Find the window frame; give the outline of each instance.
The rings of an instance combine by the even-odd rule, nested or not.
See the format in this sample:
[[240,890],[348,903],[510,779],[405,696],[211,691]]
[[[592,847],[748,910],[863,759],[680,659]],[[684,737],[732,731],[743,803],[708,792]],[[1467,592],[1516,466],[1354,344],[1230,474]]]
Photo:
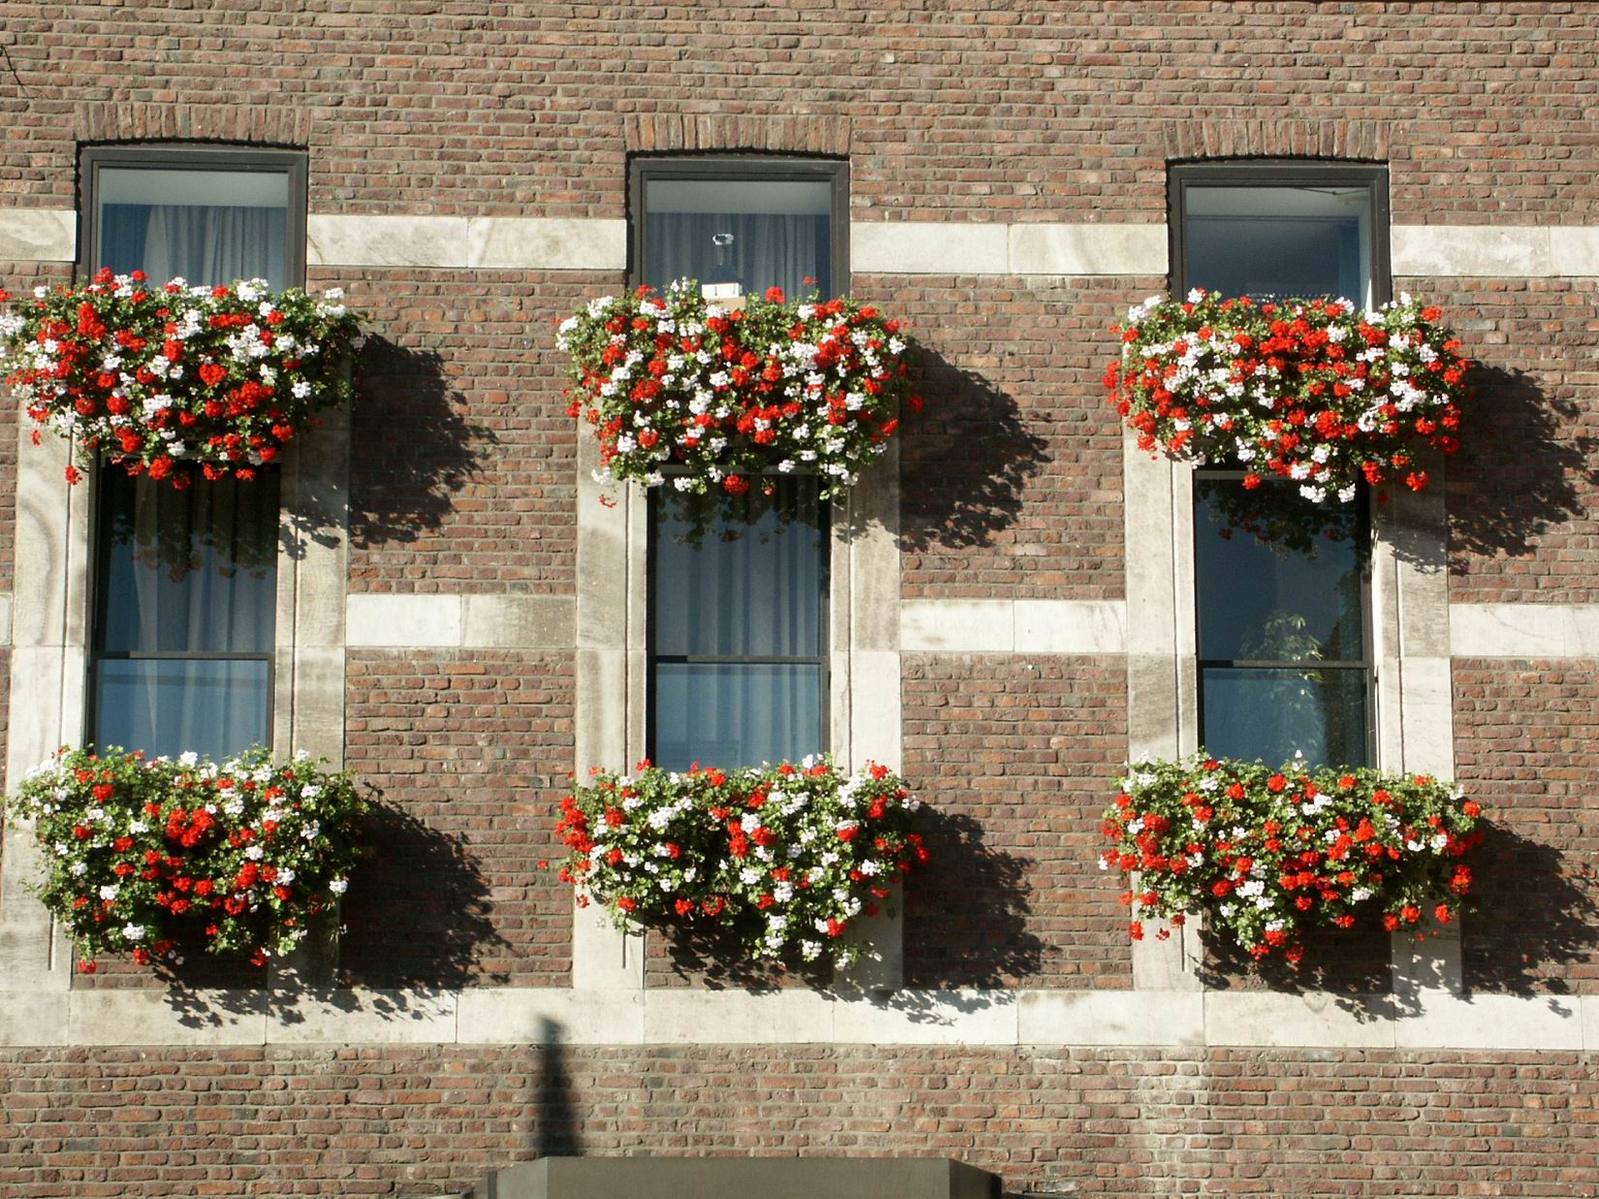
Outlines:
[[[1180,297],[1188,292],[1185,226],[1187,189],[1192,186],[1245,188],[1327,186],[1362,186],[1367,190],[1371,228],[1371,262],[1367,265],[1372,304],[1380,305],[1392,299],[1389,247],[1388,169],[1385,165],[1314,161],[1246,160],[1174,164],[1168,170],[1168,186],[1171,293]],[[1243,659],[1214,659],[1201,656],[1201,619],[1197,572],[1200,532],[1198,521],[1191,521],[1190,546],[1194,568],[1195,715],[1199,744],[1204,744],[1206,669],[1267,670],[1363,670],[1365,681],[1365,766],[1378,764],[1380,718],[1373,580],[1376,536],[1376,516],[1367,487],[1360,485],[1359,502],[1367,539],[1361,550],[1361,604],[1362,656],[1358,659],[1339,659],[1333,663]],[[1193,479],[1242,478],[1244,470],[1227,466],[1200,466],[1192,469]]]
[[[656,622],[650,618],[656,593],[658,542],[656,522],[662,497],[652,488],[646,498],[645,706],[645,755],[652,761],[656,761],[657,681],[656,665],[663,663],[674,665],[813,665],[820,669],[819,693],[820,697],[819,728],[824,744],[815,752],[827,752],[831,725],[831,660],[830,639],[832,567],[833,503],[825,498],[817,501],[821,547],[820,608],[818,613],[819,653],[815,655],[748,655],[658,654],[656,647]],[[771,477],[817,478],[812,474],[775,475]],[[728,769],[757,763],[714,764]]]
[[[82,147],[79,159],[79,258],[74,271],[80,283],[91,279],[100,259],[100,234],[97,204],[98,173],[105,168],[126,169],[255,171],[288,175],[289,198],[286,216],[286,278],[290,286],[305,286],[308,156],[304,151],[242,147],[218,147],[163,143],[128,143]],[[88,524],[87,619],[85,655],[84,740],[96,742],[99,671],[101,661],[189,660],[266,661],[267,722],[262,745],[273,747],[277,680],[277,649],[239,653],[216,651],[107,651],[100,648],[102,602],[106,596],[109,543],[106,539],[109,491],[101,480],[102,462],[91,475],[91,501]],[[276,464],[281,514],[284,473]],[[275,585],[282,587],[282,577],[278,572]]]
[[[1369,491],[1362,485],[1356,501],[1367,536],[1365,545],[1359,548],[1361,562],[1360,587],[1362,654],[1359,659],[1228,659],[1203,657],[1202,611],[1199,600],[1198,571],[1201,531],[1198,520],[1192,521],[1195,586],[1194,612],[1196,685],[1195,690],[1196,719],[1202,745],[1205,726],[1205,672],[1210,669],[1229,669],[1239,671],[1364,671],[1365,686],[1365,763],[1327,763],[1331,765],[1375,765],[1378,747],[1377,691],[1373,581],[1374,527]],[[1245,472],[1241,469],[1218,467],[1195,467],[1194,481],[1216,479],[1243,479]]]
[[217,170],[287,174],[289,194],[285,228],[286,244],[285,276],[290,286],[304,287],[306,269],[307,195],[308,158],[304,151],[266,148],[220,147],[165,143],[121,143],[83,147],[79,161],[79,260],[76,265],[76,276],[85,281],[91,278],[101,257],[98,212],[98,175],[104,169]]
[[829,182],[831,189],[831,221],[832,241],[829,265],[837,295],[848,292],[849,270],[849,163],[847,159],[789,157],[760,154],[685,154],[636,156],[629,161],[628,202],[628,275],[630,288],[642,285],[646,246],[645,184],[659,180],[707,180],[737,174],[740,182]]
[[[260,743],[270,749],[274,739],[274,711],[277,681],[277,647],[262,651],[110,650],[102,648],[103,619],[102,603],[109,598],[108,580],[111,543],[104,535],[110,522],[111,490],[101,481],[102,462],[95,474],[93,499],[90,515],[90,562],[88,596],[89,622],[86,655],[85,720],[86,740],[98,745],[97,730],[99,673],[103,662],[186,661],[266,662],[266,727]],[[279,489],[279,510],[281,514],[283,473],[275,463],[271,469]],[[234,486],[255,486],[261,482],[260,476],[251,484],[230,483]],[[274,590],[281,582],[274,563]]]
[[1185,295],[1191,286],[1187,283],[1186,192],[1191,187],[1227,187],[1250,188],[1274,187],[1359,186],[1367,188],[1371,234],[1371,261],[1368,265],[1372,303],[1379,306],[1393,298],[1390,259],[1390,221],[1387,166],[1383,164],[1251,159],[1172,164],[1168,169],[1169,257],[1173,296]]
[[[837,295],[849,291],[849,161],[845,159],[730,153],[690,154],[633,156],[629,162],[628,203],[628,281],[630,288],[644,284],[646,210],[644,202],[646,183],[658,180],[702,180],[735,176],[741,181],[827,181],[831,190],[829,266]],[[822,542],[820,631],[820,654],[794,657],[703,655],[670,655],[666,660],[656,653],[655,621],[648,619],[656,593],[656,523],[660,500],[652,491],[645,496],[644,625],[644,752],[653,762],[656,750],[657,684],[656,664],[660,661],[693,664],[767,664],[818,665],[821,671],[819,725],[823,742],[820,753],[832,750],[832,587],[834,580],[835,505],[825,499],[819,502]],[[773,477],[801,477],[814,472],[795,472],[787,476]],[[755,763],[720,764],[730,768]]]

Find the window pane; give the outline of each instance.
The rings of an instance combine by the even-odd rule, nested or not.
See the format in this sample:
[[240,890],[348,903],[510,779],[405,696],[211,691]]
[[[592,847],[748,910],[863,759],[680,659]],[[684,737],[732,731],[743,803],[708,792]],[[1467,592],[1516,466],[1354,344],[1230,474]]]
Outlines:
[[173,756],[190,750],[219,759],[270,740],[270,665],[264,660],[236,661],[211,659],[101,660],[96,665],[96,745],[142,749],[151,755]]
[[194,284],[226,284],[242,278],[265,278],[274,289],[288,286],[287,223],[290,180],[285,172],[105,167],[95,176],[100,265],[124,273],[141,268],[156,282],[179,276]]
[[777,494],[769,499],[753,492],[737,501],[721,497],[691,497],[663,487],[652,505],[651,527],[653,562],[650,614],[653,652],[658,655],[817,656],[823,652],[827,524],[815,477],[775,479]]
[[1367,761],[1367,672],[1363,670],[1287,670],[1207,668],[1200,673],[1203,698],[1202,743],[1211,754],[1248,760],[1261,759],[1274,766],[1291,759],[1296,751],[1303,754],[1309,765],[1361,765]]
[[269,653],[274,647],[278,533],[279,473],[268,469],[250,483],[228,479],[201,483],[182,491],[111,468],[98,474],[101,491],[97,649],[115,651]]
[[823,674],[820,664],[656,664],[654,706],[654,758],[660,765],[681,771],[696,761],[725,768],[794,759],[823,750],[825,743],[821,725]]
[[1306,553],[1277,542],[1267,542],[1235,524],[1241,485],[1236,477],[1195,478],[1195,528],[1200,658],[1211,659],[1363,660],[1365,656],[1363,618],[1364,522],[1360,505],[1315,505],[1299,495],[1293,483],[1267,482],[1250,499],[1285,510],[1299,509],[1305,527],[1320,530],[1310,536],[1311,552]]
[[1184,191],[1185,288],[1201,287],[1228,295],[1340,296],[1368,305],[1370,245],[1369,190],[1365,187],[1215,187],[1193,186]]
[[806,293],[813,287],[830,296],[834,285],[830,272],[832,184],[828,181],[725,179],[647,179],[644,188],[644,280],[658,287],[687,276],[703,283],[740,283],[745,294],[761,293],[775,284],[792,296]]

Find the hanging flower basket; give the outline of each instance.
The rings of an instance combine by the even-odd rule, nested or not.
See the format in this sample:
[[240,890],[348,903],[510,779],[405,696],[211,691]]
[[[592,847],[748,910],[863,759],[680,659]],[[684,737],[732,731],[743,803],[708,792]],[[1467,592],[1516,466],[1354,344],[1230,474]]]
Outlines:
[[1375,485],[1394,479],[1419,492],[1429,480],[1416,455],[1426,445],[1448,454],[1457,450],[1464,379],[1470,365],[1453,334],[1438,324],[1442,313],[1407,296],[1367,313],[1343,299],[1228,299],[1196,289],[1182,302],[1154,297],[1128,311],[1121,358],[1104,375],[1113,405],[1137,433],[1139,447],[1190,462],[1244,467],[1243,487],[1254,489],[1271,476],[1296,481],[1302,494],[1315,502],[1354,500],[1360,480]]
[[896,774],[877,764],[851,778],[827,759],[726,772],[697,769],[681,774],[646,765],[630,776],[595,771],[591,784],[564,799],[557,832],[570,850],[559,875],[577,889],[580,903],[600,902],[623,929],[638,923],[716,932],[732,939],[747,958],[854,961],[859,949],[841,939],[854,921],[887,898],[898,878],[929,858],[919,835],[910,831],[910,817],[918,805]]
[[145,759],[141,753],[65,751],[26,777],[8,807],[10,815],[33,820],[46,865],[39,896],[79,949],[81,972],[93,973],[103,953],[128,953],[140,965],[164,965],[193,950],[245,957],[258,967],[289,952],[313,930],[331,920],[356,855],[356,821],[369,805],[350,778],[303,757],[275,766],[263,748],[218,765],[188,753],[177,759]]
[[335,289],[315,298],[296,288],[274,293],[259,279],[222,287],[187,287],[182,279],[150,287],[142,271],[120,276],[103,269],[88,285],[38,290],[0,318],[0,364],[14,393],[40,428],[74,440],[79,464],[66,468],[72,483],[102,455],[134,476],[145,475],[183,489],[196,477],[252,479],[259,467],[277,460],[285,444],[309,428],[317,411],[349,400],[353,390],[348,367],[360,341],[356,320]]
[[739,307],[705,299],[697,283],[681,279],[660,295],[645,287],[627,296],[598,298],[560,325],[557,344],[572,355],[569,415],[592,424],[599,439],[602,481],[623,480],[654,487],[668,481],[682,492],[744,494],[767,473],[798,473],[819,475],[821,498],[840,498],[898,428],[901,401],[919,412],[922,401],[910,393],[905,356],[912,344],[899,323],[849,298],[791,303],[777,287]]
[[1114,847],[1101,856],[1100,867],[1138,874],[1137,889],[1122,896],[1131,909],[1130,935],[1142,939],[1144,919],[1159,918],[1180,925],[1186,912],[1204,912],[1210,930],[1261,959],[1280,949],[1291,964],[1302,960],[1304,930],[1320,925],[1344,929],[1376,921],[1390,931],[1417,928],[1426,916],[1448,924],[1472,882],[1471,869],[1460,860],[1483,839],[1477,826],[1481,808],[1455,788],[1424,775],[1385,775],[1369,769],[1308,769],[1209,758],[1201,754],[1175,762],[1133,763],[1102,825]]

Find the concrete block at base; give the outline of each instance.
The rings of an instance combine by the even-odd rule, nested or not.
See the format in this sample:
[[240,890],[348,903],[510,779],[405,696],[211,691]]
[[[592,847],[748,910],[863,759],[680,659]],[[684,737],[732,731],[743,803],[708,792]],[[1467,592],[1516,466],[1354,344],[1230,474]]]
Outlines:
[[551,1157],[502,1170],[472,1190],[472,1199],[691,1199],[717,1195],[759,1196],[768,1199],[998,1199],[1003,1191],[998,1176],[954,1160],[899,1158],[878,1159],[709,1157],[703,1158],[597,1158]]

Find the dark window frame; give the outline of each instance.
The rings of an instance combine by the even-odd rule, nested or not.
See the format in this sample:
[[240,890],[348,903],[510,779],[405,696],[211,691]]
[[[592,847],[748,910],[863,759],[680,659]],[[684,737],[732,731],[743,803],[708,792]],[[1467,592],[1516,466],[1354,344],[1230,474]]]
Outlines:
[[1371,261],[1369,265],[1372,304],[1380,305],[1392,299],[1390,248],[1389,174],[1386,164],[1267,159],[1251,159],[1172,164],[1168,170],[1169,254],[1172,294],[1180,296],[1188,292],[1185,225],[1186,191],[1191,187],[1365,187],[1368,194],[1371,235]]
[[[735,177],[740,181],[827,181],[831,189],[829,266],[838,296],[849,291],[849,164],[847,159],[790,157],[765,154],[691,154],[634,156],[629,163],[628,214],[628,285],[635,288],[645,282],[645,184],[657,180],[702,180]],[[823,743],[819,752],[831,750],[831,609],[833,505],[823,499],[818,508],[824,549],[821,568],[820,654],[799,656],[658,655],[653,621],[646,619],[645,680],[645,752],[652,761],[656,755],[657,664],[766,664],[819,665],[821,673],[819,726]],[[646,499],[646,615],[650,610],[656,590],[657,520],[660,500],[652,488]],[[727,769],[754,763],[727,763]]]
[[647,182],[663,180],[705,180],[736,176],[740,182],[829,182],[831,189],[830,223],[832,242],[829,263],[836,294],[843,295],[849,291],[849,164],[847,159],[786,157],[766,154],[721,154],[637,155],[629,161],[628,220],[628,283],[634,288],[647,281],[642,277],[646,251],[644,196]]
[[[1372,304],[1379,305],[1392,299],[1387,165],[1280,160],[1213,160],[1200,163],[1172,164],[1168,171],[1168,216],[1171,295],[1182,296],[1188,292],[1185,223],[1187,189],[1192,186],[1255,188],[1270,187],[1361,186],[1367,189],[1371,227],[1371,260],[1368,266]],[[1368,540],[1360,547],[1362,563],[1360,598],[1363,654],[1357,659],[1326,661],[1215,659],[1196,656],[1196,715],[1201,744],[1205,727],[1205,673],[1207,669],[1264,670],[1361,670],[1365,672],[1365,750],[1367,766],[1376,764],[1378,745],[1378,695],[1372,591],[1372,553],[1373,514],[1368,491],[1362,484],[1358,500]],[[1241,478],[1244,472],[1232,466],[1195,467],[1195,479]],[[1195,608],[1195,646],[1199,648],[1201,618],[1196,575]],[[1194,521],[1191,551],[1198,558],[1200,529]]]
[[304,286],[306,267],[307,182],[308,160],[305,151],[234,146],[222,147],[187,144],[143,142],[85,146],[79,153],[79,254],[75,273],[86,281],[98,267],[101,256],[97,213],[98,173],[107,168],[149,170],[218,170],[286,174],[290,185],[286,222],[286,276],[290,286]]
[[[288,175],[289,197],[286,219],[286,275],[290,286],[305,286],[308,157],[304,151],[230,146],[220,147],[170,143],[121,143],[83,147],[79,152],[79,252],[74,274],[81,282],[92,278],[101,258],[97,198],[98,174],[102,169],[255,171]],[[190,660],[265,661],[267,665],[265,746],[273,745],[276,701],[276,651],[109,651],[101,648],[102,616],[110,544],[106,534],[111,522],[105,510],[111,493],[100,480],[103,463],[91,475],[92,501],[89,514],[88,626],[85,698],[85,740],[93,739],[97,726],[98,675],[101,661]],[[281,512],[281,470],[273,467],[279,478]]]

